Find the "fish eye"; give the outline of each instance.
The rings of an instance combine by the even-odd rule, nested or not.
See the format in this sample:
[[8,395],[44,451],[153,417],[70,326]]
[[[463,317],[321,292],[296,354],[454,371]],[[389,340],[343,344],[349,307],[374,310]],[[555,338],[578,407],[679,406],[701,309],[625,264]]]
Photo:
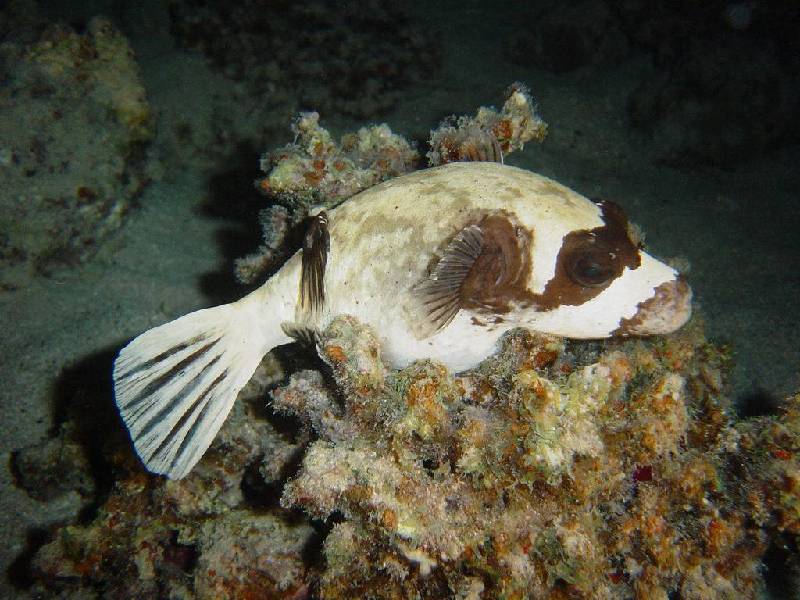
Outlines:
[[595,287],[602,286],[614,277],[615,273],[612,255],[610,253],[596,250],[590,250],[579,254],[570,261],[568,265],[567,272],[570,278],[576,283],[584,287]]

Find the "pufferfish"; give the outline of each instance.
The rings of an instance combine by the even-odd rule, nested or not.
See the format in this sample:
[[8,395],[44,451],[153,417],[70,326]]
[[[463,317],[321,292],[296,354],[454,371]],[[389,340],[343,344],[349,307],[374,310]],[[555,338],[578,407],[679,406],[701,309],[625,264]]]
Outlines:
[[545,176],[497,163],[455,163],[403,175],[363,191],[329,212],[320,211],[311,218],[302,248],[264,285],[236,302],[191,313],[141,334],[120,351],[113,370],[116,403],[138,454],[147,469],[174,479],[184,477],[204,454],[226,418],[240,389],[247,383],[265,354],[275,347],[324,329],[338,315],[349,314],[372,327],[380,339],[384,361],[399,369],[418,359],[435,359],[456,372],[472,368],[495,351],[499,337],[517,326],[572,339],[672,333],[691,316],[691,290],[680,274],[643,251],[633,239],[622,209],[610,202],[595,203]]

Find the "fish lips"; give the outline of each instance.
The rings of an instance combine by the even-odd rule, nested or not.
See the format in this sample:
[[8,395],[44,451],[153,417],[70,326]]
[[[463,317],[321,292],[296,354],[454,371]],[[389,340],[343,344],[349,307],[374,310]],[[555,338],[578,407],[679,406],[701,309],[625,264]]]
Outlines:
[[632,317],[621,320],[619,328],[611,335],[626,336],[639,336],[665,334],[674,332],[685,324],[691,316],[692,291],[683,275],[677,275],[674,279],[668,280],[655,287],[651,297],[637,305],[636,311]]

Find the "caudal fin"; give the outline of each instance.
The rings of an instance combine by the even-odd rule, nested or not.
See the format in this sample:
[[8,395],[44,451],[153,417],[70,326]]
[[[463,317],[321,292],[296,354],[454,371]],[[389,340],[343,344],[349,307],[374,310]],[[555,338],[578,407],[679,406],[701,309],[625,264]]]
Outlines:
[[113,373],[116,403],[133,441],[137,453],[148,470],[176,479],[184,477],[199,460],[213,440],[228,414],[238,393],[251,377],[265,353],[272,347],[250,321],[249,316],[238,303],[194,312],[143,333],[122,349],[115,362]]

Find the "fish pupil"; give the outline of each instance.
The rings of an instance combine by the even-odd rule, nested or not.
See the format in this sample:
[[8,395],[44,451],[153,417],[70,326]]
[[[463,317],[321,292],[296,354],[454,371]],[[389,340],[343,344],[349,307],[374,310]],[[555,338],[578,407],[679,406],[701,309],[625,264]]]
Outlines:
[[579,258],[574,262],[570,274],[575,282],[585,287],[595,287],[605,284],[613,275],[613,270],[608,260],[603,261],[601,257],[592,253]]

